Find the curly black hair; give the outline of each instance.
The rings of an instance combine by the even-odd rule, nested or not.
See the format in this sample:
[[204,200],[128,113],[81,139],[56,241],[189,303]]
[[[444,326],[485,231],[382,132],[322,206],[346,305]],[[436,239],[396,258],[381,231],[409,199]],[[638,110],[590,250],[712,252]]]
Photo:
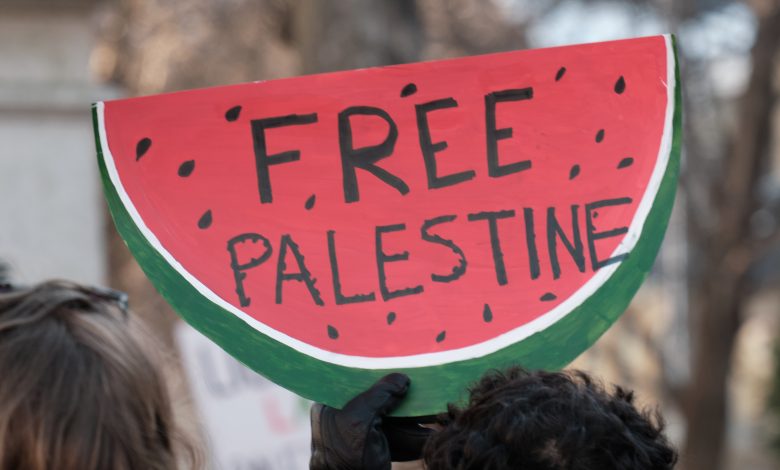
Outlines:
[[663,434],[664,424],[658,411],[639,410],[635,407],[633,393],[616,385],[612,394],[583,372],[529,372],[519,368],[512,368],[504,372],[490,372],[470,390],[470,401],[464,409],[450,404],[447,412],[437,418],[443,428],[428,439],[424,451],[424,461],[428,470],[499,470],[508,469],[531,470],[548,470],[673,469],[678,456]]

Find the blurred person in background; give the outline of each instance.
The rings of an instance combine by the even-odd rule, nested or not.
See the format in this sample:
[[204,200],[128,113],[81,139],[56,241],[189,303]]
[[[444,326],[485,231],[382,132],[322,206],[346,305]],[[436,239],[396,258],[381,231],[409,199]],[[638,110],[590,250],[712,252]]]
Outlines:
[[187,468],[199,467],[199,457],[186,440],[177,437],[169,394],[155,361],[148,353],[155,348],[145,348],[131,332],[137,326],[126,310],[126,297],[123,293],[60,281],[46,282],[30,288],[21,289],[0,281],[0,432],[0,469],[56,470],[171,470],[188,458]]
[[[384,417],[402,401],[410,385],[409,378],[401,374],[391,374],[381,379],[370,389],[356,397],[340,411],[317,403],[312,409],[312,445],[311,470],[379,470],[394,469],[461,470],[508,470],[512,469],[559,470],[666,470],[674,468],[678,456],[664,434],[664,421],[657,411],[636,409],[633,392],[616,385],[611,392],[583,372],[529,372],[519,368],[511,368],[504,372],[491,371],[472,387],[467,405],[462,408],[452,404],[426,428],[403,419]],[[392,460],[412,460],[409,455],[416,455],[417,462],[391,463]]]

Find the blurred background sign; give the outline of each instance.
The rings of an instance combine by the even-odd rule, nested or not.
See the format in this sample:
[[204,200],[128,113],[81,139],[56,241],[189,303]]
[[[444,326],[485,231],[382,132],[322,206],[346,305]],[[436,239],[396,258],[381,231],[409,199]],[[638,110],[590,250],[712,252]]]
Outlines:
[[185,370],[205,433],[211,456],[211,468],[222,470],[296,470],[307,468],[310,448],[309,402],[261,377],[238,362],[201,334],[183,322],[176,327],[176,337]]

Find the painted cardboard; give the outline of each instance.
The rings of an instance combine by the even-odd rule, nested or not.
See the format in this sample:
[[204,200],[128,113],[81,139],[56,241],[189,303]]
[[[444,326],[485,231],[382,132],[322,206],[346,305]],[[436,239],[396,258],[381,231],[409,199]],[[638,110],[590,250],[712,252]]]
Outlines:
[[672,37],[655,37],[498,54],[308,76],[98,103],[94,107],[96,137],[107,198],[117,226],[149,277],[182,317],[250,368],[305,397],[338,407],[390,370],[408,373],[414,386],[397,414],[418,415],[438,412],[488,369],[518,364],[533,368],[561,368],[594,342],[622,312],[652,266],[671,211],[679,163],[680,104]]

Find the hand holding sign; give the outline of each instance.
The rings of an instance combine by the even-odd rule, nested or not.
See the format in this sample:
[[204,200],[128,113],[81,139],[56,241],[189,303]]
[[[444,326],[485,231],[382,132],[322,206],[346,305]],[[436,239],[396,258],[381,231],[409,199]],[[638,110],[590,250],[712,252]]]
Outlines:
[[[386,415],[401,402],[409,387],[409,378],[401,374],[389,374],[381,379],[369,389],[350,400],[341,411],[321,404],[315,404],[311,411],[312,443],[311,470],[373,469],[389,469],[393,459],[391,455],[392,446],[388,439]],[[423,433],[414,445],[415,449],[403,449],[416,454],[414,460],[421,458],[422,450],[427,434]]]
[[403,371],[415,384],[397,415],[436,414],[487,369],[518,363],[530,368],[563,366],[586,348],[620,315],[650,268],[670,214],[679,162],[680,109],[672,38],[661,36],[624,41],[518,52],[295,78],[101,103],[94,108],[105,191],[118,228],[152,281],[183,317],[247,365],[303,396],[338,407],[390,371]]

